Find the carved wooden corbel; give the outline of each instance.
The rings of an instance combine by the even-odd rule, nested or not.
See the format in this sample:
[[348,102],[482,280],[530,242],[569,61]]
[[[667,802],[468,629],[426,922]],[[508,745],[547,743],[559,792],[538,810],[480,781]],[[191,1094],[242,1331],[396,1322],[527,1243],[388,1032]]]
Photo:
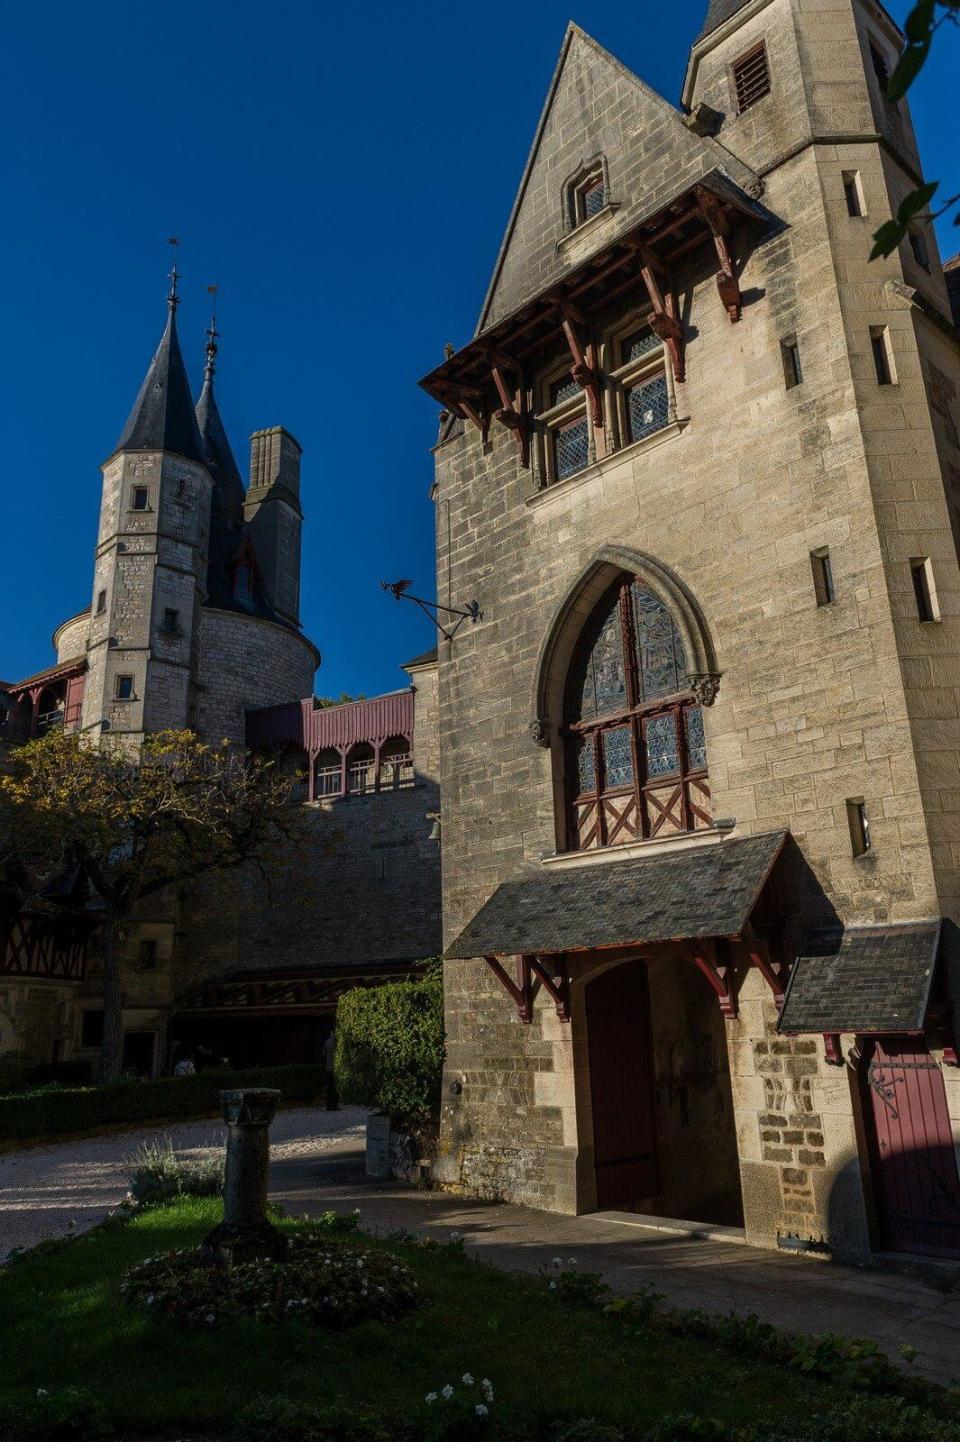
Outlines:
[[[526,402],[526,395],[519,366],[512,358],[494,349],[487,352],[491,367],[491,375],[502,405],[494,414],[499,423],[513,431],[523,467],[528,469],[530,465],[530,441],[532,425]],[[516,377],[516,390],[511,394],[504,375],[505,369],[512,371]]]
[[571,378],[585,391],[590,403],[593,426],[596,431],[603,432],[603,416],[601,378],[596,362],[595,348],[592,339],[583,344],[577,329],[578,324],[586,328],[588,323],[586,317],[568,302],[557,300],[556,306],[561,318],[561,325],[572,357]]
[[563,969],[557,976],[552,975],[539,957],[534,954],[522,958],[532,976],[536,976],[554,1001],[558,1018],[562,1021],[570,1022],[569,982]]
[[716,993],[723,1017],[728,1020],[737,1018],[738,1012],[738,1003],[733,984],[734,978],[733,968],[729,953],[729,945],[721,937],[715,941],[717,960],[713,962],[694,945],[690,943],[690,956]]
[[785,987],[784,967],[782,963],[768,961],[759,950],[751,950],[749,954],[751,963],[756,966],[773,993],[776,1006],[779,1011],[784,1001]]
[[832,1065],[842,1066],[844,1062],[841,1045],[840,1035],[836,1033],[824,1033],[823,1037],[826,1061]]
[[736,323],[742,318],[742,298],[735,266],[729,244],[730,226],[728,212],[718,198],[710,191],[702,187],[696,187],[695,192],[699,209],[711,231],[721,268],[716,277],[718,292],[732,322]]
[[685,382],[685,355],[683,330],[676,314],[676,304],[672,289],[662,290],[659,277],[667,275],[662,263],[647,246],[640,243],[634,247],[644,284],[653,312],[649,320],[650,327],[663,343],[670,353],[675,380],[679,383]]
[[510,977],[497,957],[488,955],[484,959],[499,981],[516,1005],[521,1023],[528,1024],[532,1021],[532,995],[530,971],[525,958],[517,958],[517,977],[516,982]]

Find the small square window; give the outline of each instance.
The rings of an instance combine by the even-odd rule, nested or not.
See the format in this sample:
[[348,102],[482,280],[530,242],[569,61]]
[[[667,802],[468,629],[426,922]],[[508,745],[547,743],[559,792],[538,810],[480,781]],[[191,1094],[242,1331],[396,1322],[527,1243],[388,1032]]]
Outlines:
[[866,215],[866,207],[859,171],[844,171],[842,175],[844,193],[848,216],[853,217],[860,217]]
[[158,943],[156,939],[142,939],[139,944],[139,956],[141,970],[155,970],[158,962]]
[[870,334],[872,354],[875,368],[877,383],[881,385],[890,385],[895,383],[895,375],[888,328],[884,326],[871,328]]
[[734,85],[739,113],[744,112],[770,93],[771,83],[765,44],[761,43],[734,61],[732,67]]
[[795,340],[780,343],[786,388],[791,389],[801,384],[804,378],[803,373],[799,346]]
[[938,621],[940,617],[930,557],[912,559],[910,565],[919,622],[926,623]]
[[138,511],[144,511],[148,509],[149,492],[147,487],[139,486],[135,486],[132,490],[131,505],[133,510]]
[[98,592],[96,606],[96,614],[101,615],[105,613],[107,601],[107,591],[103,589]]
[[586,467],[589,457],[589,439],[587,416],[582,416],[564,425],[556,427],[553,433],[554,459],[557,480],[561,480],[578,472]]
[[828,548],[825,547],[811,552],[810,556],[817,607],[822,607],[830,604],[835,600],[836,596],[831,563]]
[[861,857],[871,850],[872,846],[869,823],[865,802],[862,798],[847,799],[846,805],[853,857]]
[[164,608],[161,625],[161,629],[165,632],[170,633],[175,633],[179,632],[179,610],[172,608]]
[[90,1010],[82,1011],[80,1046],[85,1049],[99,1048],[102,1044],[104,1025],[104,1010]]
[[914,259],[919,266],[926,271],[930,272],[930,257],[925,234],[921,228],[911,228],[909,232],[909,240]]
[[134,679],[132,675],[126,674],[121,674],[116,676],[115,687],[115,699],[122,700],[126,700],[133,699],[134,694],[133,687]]
[[605,181],[602,168],[594,170],[582,180],[574,186],[572,193],[571,220],[574,227],[591,218],[602,210],[606,203]]

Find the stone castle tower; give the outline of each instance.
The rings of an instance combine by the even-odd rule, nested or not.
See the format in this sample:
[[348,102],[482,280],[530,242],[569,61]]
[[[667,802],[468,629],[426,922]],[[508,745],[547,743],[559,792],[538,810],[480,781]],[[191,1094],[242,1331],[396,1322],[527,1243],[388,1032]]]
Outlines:
[[[772,1247],[783,1237],[840,1254],[882,1248],[959,1253],[960,969],[952,943],[960,917],[960,340],[928,216],[887,260],[870,261],[873,234],[923,176],[908,107],[885,92],[905,37],[875,0],[713,0],[691,49],[681,109],[666,101],[575,25],[569,28],[473,339],[422,381],[446,411],[436,452],[437,560],[441,589],[481,597],[486,621],[439,655],[447,1053],[441,1172],[447,1183],[566,1212],[613,1208],[745,1227],[747,1239]],[[907,1216],[895,1197],[905,1175],[922,1204]]]
[[83,729],[136,739],[161,729],[193,727],[206,739],[244,740],[244,709],[290,702],[310,693],[320,654],[300,631],[300,446],[280,427],[256,432],[252,438],[250,488],[245,490],[217,405],[213,384],[218,344],[215,327],[208,332],[205,377],[199,400],[194,407],[177,332],[175,276],[164,333],[116,446],[105,464],[91,608],[60,627],[55,638],[59,663],[87,654],[81,721]]

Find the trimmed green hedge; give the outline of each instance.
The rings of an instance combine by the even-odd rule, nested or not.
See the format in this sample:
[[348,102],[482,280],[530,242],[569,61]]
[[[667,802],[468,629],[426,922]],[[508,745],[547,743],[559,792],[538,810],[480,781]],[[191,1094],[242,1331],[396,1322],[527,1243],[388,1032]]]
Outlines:
[[436,963],[423,978],[350,991],[340,998],[337,1012],[335,1069],[339,1090],[344,1100],[381,1110],[400,1122],[417,1125],[439,1112],[444,1052],[443,997],[442,969]]
[[286,1101],[310,1102],[325,1092],[324,1070],[319,1064],[241,1070],[208,1070],[195,1075],[138,1082],[123,1081],[102,1086],[83,1088],[53,1088],[0,1095],[0,1140],[40,1139],[65,1133],[88,1131],[112,1124],[190,1117],[219,1109],[219,1091],[242,1086],[278,1088]]

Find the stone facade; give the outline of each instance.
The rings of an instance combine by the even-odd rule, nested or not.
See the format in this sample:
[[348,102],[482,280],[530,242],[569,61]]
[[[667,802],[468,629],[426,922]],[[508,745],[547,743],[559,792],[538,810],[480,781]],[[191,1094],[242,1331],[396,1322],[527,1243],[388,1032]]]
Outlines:
[[[914,183],[920,167],[906,102],[892,108],[880,92],[870,45],[893,61],[903,37],[870,0],[750,0],[693,46],[684,101],[719,113],[707,140],[574,26],[570,30],[481,320],[481,336],[625,234],[637,218],[683,192],[715,161],[769,216],[763,234],[735,229],[743,313],[736,325],[718,299],[715,255],[691,247],[672,270],[685,339],[686,380],[671,379],[669,422],[642,440],[612,445],[593,425],[588,464],[562,480],[549,471],[550,422],[535,421],[528,469],[510,429],[493,420],[486,442],[464,408],[446,423],[436,450],[437,564],[441,592],[480,598],[485,619],[440,652],[445,941],[452,941],[500,883],[550,865],[567,846],[567,754],[560,736],[564,688],[578,637],[607,587],[626,571],[669,598],[683,639],[707,638],[722,678],[715,704],[703,708],[713,817],[732,820],[734,835],[789,829],[826,909],[846,925],[944,916],[959,919],[960,591],[956,543],[958,333],[952,328],[932,227],[924,227],[929,270],[905,252],[869,264],[872,233]],[[843,1252],[866,1252],[872,1232],[853,1067],[829,1065],[821,1037],[779,1037],[775,1001],[759,971],[738,966],[739,1015],[723,1022],[729,1082],[719,1080],[712,1034],[683,1029],[683,998],[652,998],[654,1089],[662,1156],[682,1155],[684,1132],[706,1138],[729,1085],[747,1237],[763,1245],[789,1233]],[[561,958],[570,980],[572,1022],[561,1022],[542,988],[527,1027],[483,960],[447,962],[448,1056],[440,1174],[445,1183],[565,1212],[596,1205],[585,990],[610,962],[588,952]],[[639,279],[609,313],[592,318],[606,408],[614,404],[610,336],[644,320],[648,305]],[[564,210],[563,183],[601,158],[608,205],[577,234]],[[732,66],[763,41],[771,93],[738,113]],[[927,559],[937,598],[935,619],[919,620],[912,565]],[[537,371],[565,364],[558,320],[556,345],[528,363],[526,403],[537,413]],[[817,606],[810,561],[828,547],[836,596]],[[864,802],[871,848],[852,855],[849,804]],[[879,386],[874,338],[888,348],[893,384]],[[946,1066],[946,1098],[960,1133],[960,1084]],[[677,1212],[664,1179],[647,1209]],[[785,374],[789,348],[799,348],[802,383]],[[845,185],[852,178],[866,213],[852,216]],[[456,412],[459,392],[424,382]]]

